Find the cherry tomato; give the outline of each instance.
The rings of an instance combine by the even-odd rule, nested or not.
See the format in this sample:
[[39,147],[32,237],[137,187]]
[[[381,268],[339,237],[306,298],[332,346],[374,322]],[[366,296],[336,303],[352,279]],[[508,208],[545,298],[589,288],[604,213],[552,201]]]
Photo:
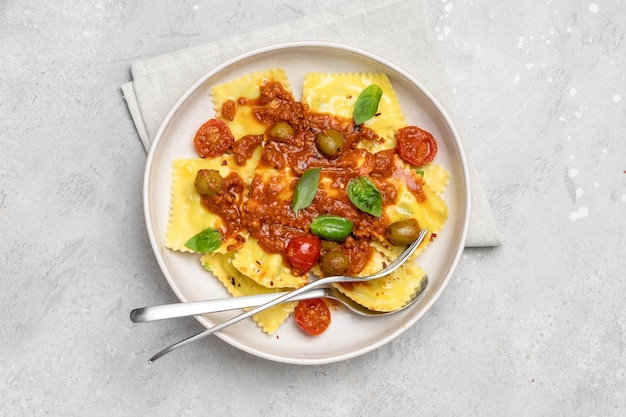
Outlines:
[[313,235],[299,235],[290,240],[284,252],[285,256],[291,265],[294,272],[302,275],[309,271],[319,258],[321,249],[321,239]]
[[198,130],[194,139],[194,144],[199,154],[203,157],[213,157],[222,155],[229,149],[234,142],[234,138],[225,122],[219,119],[214,119],[207,120]]
[[301,329],[308,334],[314,336],[321,334],[327,329],[331,322],[331,318],[330,311],[326,303],[322,299],[318,298],[317,299],[303,300],[298,303],[294,315],[296,322]]
[[399,130],[396,135],[397,141],[397,152],[404,161],[412,165],[419,166],[425,165],[433,160],[437,153],[438,148],[436,140],[430,133],[415,126],[407,126]]

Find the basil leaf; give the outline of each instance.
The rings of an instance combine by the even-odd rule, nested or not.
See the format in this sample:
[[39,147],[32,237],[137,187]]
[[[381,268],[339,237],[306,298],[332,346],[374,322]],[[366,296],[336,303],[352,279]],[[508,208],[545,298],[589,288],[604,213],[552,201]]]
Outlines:
[[372,118],[377,112],[379,103],[383,93],[383,91],[381,87],[375,84],[371,84],[363,90],[357,99],[354,108],[353,117],[356,125],[359,125]]
[[294,193],[292,204],[292,208],[295,212],[297,214],[299,210],[306,208],[310,205],[317,191],[319,181],[322,168],[313,168],[304,172],[297,183]]
[[345,218],[334,215],[320,215],[311,222],[310,226],[313,234],[325,240],[340,242],[344,240],[353,230],[353,222]]
[[423,179],[425,172],[422,170],[415,170],[416,174],[420,175]]
[[194,236],[187,241],[184,245],[188,248],[193,251],[202,253],[213,252],[221,246],[222,242],[222,235],[218,229],[214,228],[207,228]]
[[374,216],[380,217],[382,213],[382,196],[373,182],[366,177],[362,176],[352,180],[348,184],[347,189],[347,193],[350,200],[355,206],[361,210]]

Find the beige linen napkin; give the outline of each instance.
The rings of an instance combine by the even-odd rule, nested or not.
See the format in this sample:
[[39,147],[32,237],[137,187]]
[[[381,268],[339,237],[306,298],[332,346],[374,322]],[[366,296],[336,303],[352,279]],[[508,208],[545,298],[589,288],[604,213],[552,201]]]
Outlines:
[[[366,50],[398,65],[419,79],[449,113],[462,139],[464,134],[446,77],[444,68],[424,5],[421,1],[409,0],[355,0],[339,7],[259,30],[206,44],[134,62],[130,65],[133,81],[123,85],[122,90],[132,117],[142,142],[147,151],[161,123],[178,98],[196,81],[215,66],[242,53],[264,46],[290,41],[325,41],[343,44]],[[470,222],[466,246],[470,247],[499,245],[501,241],[487,198],[475,168],[468,155],[472,198]]]

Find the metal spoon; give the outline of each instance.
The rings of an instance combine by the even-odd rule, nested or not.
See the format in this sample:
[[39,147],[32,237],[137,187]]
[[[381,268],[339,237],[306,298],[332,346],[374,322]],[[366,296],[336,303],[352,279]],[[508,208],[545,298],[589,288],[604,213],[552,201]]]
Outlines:
[[149,359],[149,364],[168,353],[191,342],[201,339],[264,310],[278,304],[285,302],[314,288],[318,288],[336,282],[346,282],[351,283],[368,281],[383,277],[390,274],[402,265],[406,261],[419,245],[428,231],[426,229],[422,229],[417,239],[410,245],[395,259],[385,268],[379,272],[373,275],[362,277],[336,276],[321,278],[295,290],[289,292],[255,308],[239,315],[211,328],[182,340],[162,350]]
[[[289,292],[277,292],[250,296],[234,297],[201,301],[169,304],[145,307],[135,309],[130,312],[131,322],[140,323],[212,313],[259,306],[271,301],[288,293]],[[297,301],[316,298],[329,298],[341,303],[354,313],[365,316],[382,316],[398,312],[407,308],[415,303],[426,287],[428,279],[425,275],[419,286],[411,296],[410,300],[399,309],[391,311],[379,311],[371,310],[356,302],[334,287],[315,288],[292,298],[288,301]]]

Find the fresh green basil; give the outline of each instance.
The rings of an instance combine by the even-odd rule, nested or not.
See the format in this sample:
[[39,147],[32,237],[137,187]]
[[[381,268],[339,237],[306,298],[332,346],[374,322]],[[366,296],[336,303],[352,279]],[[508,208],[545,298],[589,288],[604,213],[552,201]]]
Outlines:
[[423,179],[425,172],[422,170],[415,170],[416,174],[420,175]]
[[184,245],[191,250],[197,252],[202,253],[213,252],[221,246],[222,242],[222,235],[218,229],[214,228],[207,228],[194,236],[187,241]]
[[325,240],[339,242],[344,241],[352,231],[354,225],[352,221],[342,217],[334,215],[320,215],[311,222],[310,226],[313,234]]
[[297,215],[298,211],[307,207],[310,205],[317,191],[317,190],[322,168],[313,168],[305,171],[300,178],[295,189],[292,204],[292,208]]
[[379,103],[383,93],[383,91],[381,87],[375,84],[371,84],[362,91],[355,103],[353,117],[356,125],[359,125],[372,118],[377,112]]
[[382,195],[373,182],[367,177],[362,176],[349,181],[347,188],[347,193],[350,200],[355,206],[361,210],[374,216],[380,217],[382,213]]

